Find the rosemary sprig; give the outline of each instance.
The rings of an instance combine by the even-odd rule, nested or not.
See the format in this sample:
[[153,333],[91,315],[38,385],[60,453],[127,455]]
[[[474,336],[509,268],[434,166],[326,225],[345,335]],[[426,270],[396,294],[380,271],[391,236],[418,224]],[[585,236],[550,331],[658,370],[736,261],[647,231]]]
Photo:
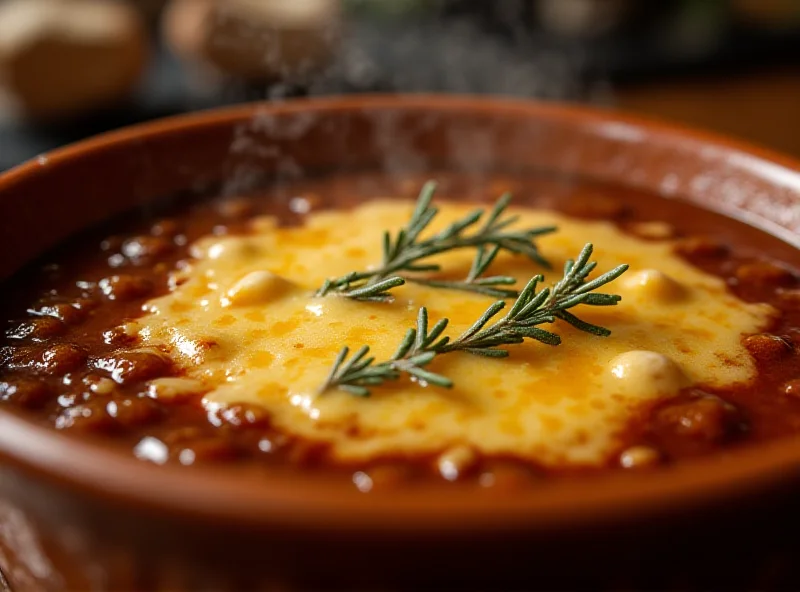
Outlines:
[[499,298],[516,298],[520,293],[515,289],[502,288],[498,286],[515,284],[517,280],[511,276],[499,276],[481,277],[487,270],[499,252],[501,247],[495,245],[489,250],[481,244],[478,248],[469,272],[465,280],[461,281],[451,281],[410,277],[408,281],[432,287],[473,292]]
[[[440,232],[426,239],[420,239],[420,235],[428,228],[438,213],[438,209],[430,205],[437,185],[430,180],[422,188],[414,211],[407,225],[393,237],[388,231],[383,234],[383,257],[381,265],[374,270],[356,271],[337,278],[329,279],[315,292],[317,296],[336,295],[358,300],[377,301],[391,301],[390,289],[409,281],[436,287],[463,290],[502,298],[517,297],[518,291],[497,286],[514,285],[515,279],[508,276],[480,277],[501,250],[524,255],[547,269],[550,265],[541,255],[534,241],[536,237],[555,231],[555,227],[541,227],[510,231],[508,227],[518,220],[518,216],[503,216],[511,198],[510,194],[503,195],[484,219],[485,210],[476,210],[456,221]],[[468,276],[464,281],[443,281],[421,278],[412,274],[420,272],[436,272],[442,270],[438,264],[424,263],[426,259],[438,254],[464,248],[476,248],[477,252]]]
[[389,360],[376,363],[375,358],[369,356],[370,346],[363,346],[348,359],[349,348],[344,346],[338,355],[320,393],[334,388],[362,397],[370,395],[370,388],[397,379],[406,374],[421,382],[447,388],[454,384],[449,378],[425,369],[437,356],[457,351],[464,351],[476,355],[499,358],[507,357],[509,352],[501,346],[523,343],[528,338],[550,345],[560,345],[561,339],[559,335],[543,329],[539,325],[553,323],[559,318],[580,330],[600,336],[610,336],[610,330],[582,320],[567,310],[581,304],[592,306],[614,306],[622,299],[619,295],[594,292],[599,288],[613,281],[628,269],[628,265],[621,265],[588,282],[587,277],[596,268],[596,262],[590,260],[593,250],[592,244],[587,244],[575,261],[569,260],[565,264],[563,277],[550,288],[545,288],[537,293],[538,284],[544,280],[542,275],[533,276],[520,293],[505,316],[489,324],[507,304],[502,299],[492,304],[472,326],[454,340],[442,335],[449,323],[448,318],[440,319],[429,331],[427,309],[423,307],[419,309],[416,328],[408,330],[395,353]]

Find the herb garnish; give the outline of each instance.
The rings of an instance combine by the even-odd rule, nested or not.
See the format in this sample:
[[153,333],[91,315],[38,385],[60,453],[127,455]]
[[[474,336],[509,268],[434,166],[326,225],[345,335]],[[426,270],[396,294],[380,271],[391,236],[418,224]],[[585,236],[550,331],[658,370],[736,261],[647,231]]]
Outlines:
[[[507,230],[517,220],[517,216],[503,216],[511,198],[510,194],[503,195],[482,222],[485,210],[477,210],[456,221],[440,232],[426,239],[420,239],[420,234],[428,228],[439,210],[430,205],[437,185],[430,180],[422,188],[413,214],[406,226],[393,237],[388,231],[383,234],[383,259],[381,265],[373,270],[352,272],[340,277],[327,280],[316,292],[317,296],[337,295],[361,301],[387,302],[392,300],[390,290],[409,281],[434,287],[462,290],[502,298],[511,298],[520,295],[516,290],[499,287],[515,284],[515,278],[508,276],[481,277],[501,250],[524,255],[546,268],[551,267],[541,255],[534,241],[536,237],[556,231],[555,227],[542,227],[519,230]],[[423,261],[437,254],[464,248],[476,248],[477,253],[467,278],[462,281],[443,281],[417,277],[414,272],[440,272],[440,266]]]
[[457,351],[463,351],[481,356],[501,358],[510,354],[500,346],[522,343],[528,338],[550,345],[560,345],[561,337],[537,326],[560,319],[583,331],[600,336],[609,336],[610,330],[582,320],[567,310],[581,304],[592,306],[615,306],[622,298],[618,295],[593,292],[616,279],[628,269],[628,265],[622,265],[590,281],[586,279],[596,266],[596,261],[590,261],[593,250],[592,244],[586,244],[576,261],[568,260],[565,265],[563,277],[553,286],[536,292],[538,284],[544,280],[542,275],[535,275],[520,293],[506,315],[493,323],[488,324],[507,304],[501,300],[493,303],[472,326],[454,340],[442,335],[449,322],[447,318],[441,319],[429,331],[427,309],[423,307],[419,309],[416,329],[409,329],[394,355],[387,361],[376,363],[374,357],[368,357],[370,346],[363,346],[348,359],[349,347],[342,347],[320,392],[335,388],[361,397],[370,396],[370,388],[399,378],[406,373],[421,382],[449,388],[454,384],[449,378],[424,369],[437,356]]

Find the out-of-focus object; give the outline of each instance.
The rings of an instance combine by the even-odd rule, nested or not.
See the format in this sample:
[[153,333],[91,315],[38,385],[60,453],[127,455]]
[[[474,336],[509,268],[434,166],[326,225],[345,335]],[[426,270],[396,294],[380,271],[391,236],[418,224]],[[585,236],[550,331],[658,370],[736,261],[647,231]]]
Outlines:
[[148,52],[146,35],[141,17],[129,4],[115,0],[9,0],[0,4],[0,96],[5,107],[35,119],[49,120],[76,115],[97,108],[106,107],[129,95],[136,84],[145,64]]
[[172,0],[164,15],[163,30],[168,43],[175,52],[186,60],[210,66],[226,74],[251,80],[301,79],[329,62],[333,56],[339,36],[341,7],[339,0]]
[[800,24],[800,2],[796,0],[733,0],[733,6],[736,17],[748,25],[772,28],[788,28]]
[[146,22],[151,26],[157,24],[164,8],[168,2],[168,0],[128,0],[144,17]]
[[360,16],[367,16],[381,19],[392,20],[411,16],[434,15],[441,10],[442,6],[447,5],[447,0],[392,0],[388,1],[372,0],[343,0],[344,8],[347,13]]
[[664,27],[653,36],[654,46],[671,59],[681,59],[689,61],[699,61],[705,56],[716,54],[722,48],[730,27],[727,2],[720,0],[689,0],[680,4],[664,18]]
[[629,0],[535,0],[534,5],[535,13],[543,27],[550,32],[571,37],[592,37],[607,33],[620,25],[635,9],[637,3]]

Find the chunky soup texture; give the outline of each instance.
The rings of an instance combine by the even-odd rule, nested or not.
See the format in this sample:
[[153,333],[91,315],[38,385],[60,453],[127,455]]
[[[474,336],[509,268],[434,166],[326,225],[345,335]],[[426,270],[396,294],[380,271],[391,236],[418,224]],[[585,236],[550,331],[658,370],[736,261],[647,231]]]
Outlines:
[[[461,352],[431,367],[455,380],[452,391],[404,380],[376,388],[368,400],[342,392],[316,392],[340,347],[370,344],[377,355],[389,355],[422,304],[430,307],[432,322],[447,315],[454,335],[467,327],[494,298],[405,285],[394,303],[358,303],[336,297],[312,298],[313,289],[325,278],[368,267],[380,254],[380,232],[404,224],[423,179],[387,180],[377,175],[357,174],[279,185],[249,196],[174,199],[169,207],[87,233],[53,252],[6,283],[3,313],[8,322],[0,351],[0,406],[69,434],[124,449],[146,462],[212,466],[223,461],[259,470],[280,465],[343,473],[361,490],[426,478],[472,483],[482,487],[535,481],[542,477],[652,468],[800,431],[800,257],[796,249],[750,227],[683,202],[570,180],[512,176],[477,181],[443,173],[438,176],[442,224],[511,190],[522,221],[560,226],[560,231],[539,241],[542,252],[558,268],[588,240],[594,241],[601,272],[623,261],[632,268],[604,291],[623,295],[621,304],[585,317],[612,329],[607,339],[585,334],[558,323],[552,328],[564,338],[557,348],[536,343],[510,346],[508,360],[476,359]],[[500,256],[495,271],[523,279],[544,271],[530,261]],[[469,268],[470,253],[440,261],[445,269]]]

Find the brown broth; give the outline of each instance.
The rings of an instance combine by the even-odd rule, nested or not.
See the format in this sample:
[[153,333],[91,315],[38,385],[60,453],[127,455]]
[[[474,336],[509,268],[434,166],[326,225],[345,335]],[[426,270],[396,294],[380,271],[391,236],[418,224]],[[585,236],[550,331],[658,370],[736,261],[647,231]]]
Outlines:
[[[6,335],[0,342],[0,404],[42,424],[107,445],[132,449],[147,436],[167,444],[170,462],[203,466],[223,462],[249,467],[314,466],[315,470],[368,473],[370,487],[436,478],[435,463],[431,457],[382,459],[365,466],[335,466],[325,460],[325,447],[281,434],[270,427],[269,417],[259,408],[238,406],[222,416],[209,418],[197,397],[168,405],[145,396],[144,381],[177,372],[159,356],[119,352],[133,343],[113,328],[141,314],[141,303],[168,290],[168,273],[188,257],[188,244],[208,233],[246,233],[246,220],[255,214],[275,214],[286,224],[303,223],[297,206],[345,208],[374,196],[415,197],[423,178],[390,181],[380,175],[363,173],[316,179],[232,199],[177,198],[162,211],[138,213],[77,237],[5,283],[2,314],[8,321]],[[544,469],[515,458],[484,458],[459,478],[483,487],[534,483],[542,478],[622,469],[622,465],[647,466],[667,464],[729,448],[800,433],[800,253],[796,248],[747,225],[685,203],[624,189],[562,179],[514,176],[477,180],[445,174],[430,175],[440,182],[439,196],[477,201],[490,199],[511,189],[519,203],[556,209],[578,217],[609,219],[628,232],[639,232],[639,222],[666,222],[682,240],[681,255],[699,268],[724,278],[733,293],[746,301],[771,303],[782,312],[768,336],[746,337],[746,344],[757,361],[758,379],[746,388],[719,390],[686,389],[680,396],[644,407],[629,423],[620,453],[633,445],[658,454],[628,454],[624,463],[616,459],[603,468]],[[96,396],[91,389],[114,373],[122,380],[109,395]],[[121,276],[116,282],[102,282],[111,276]]]

